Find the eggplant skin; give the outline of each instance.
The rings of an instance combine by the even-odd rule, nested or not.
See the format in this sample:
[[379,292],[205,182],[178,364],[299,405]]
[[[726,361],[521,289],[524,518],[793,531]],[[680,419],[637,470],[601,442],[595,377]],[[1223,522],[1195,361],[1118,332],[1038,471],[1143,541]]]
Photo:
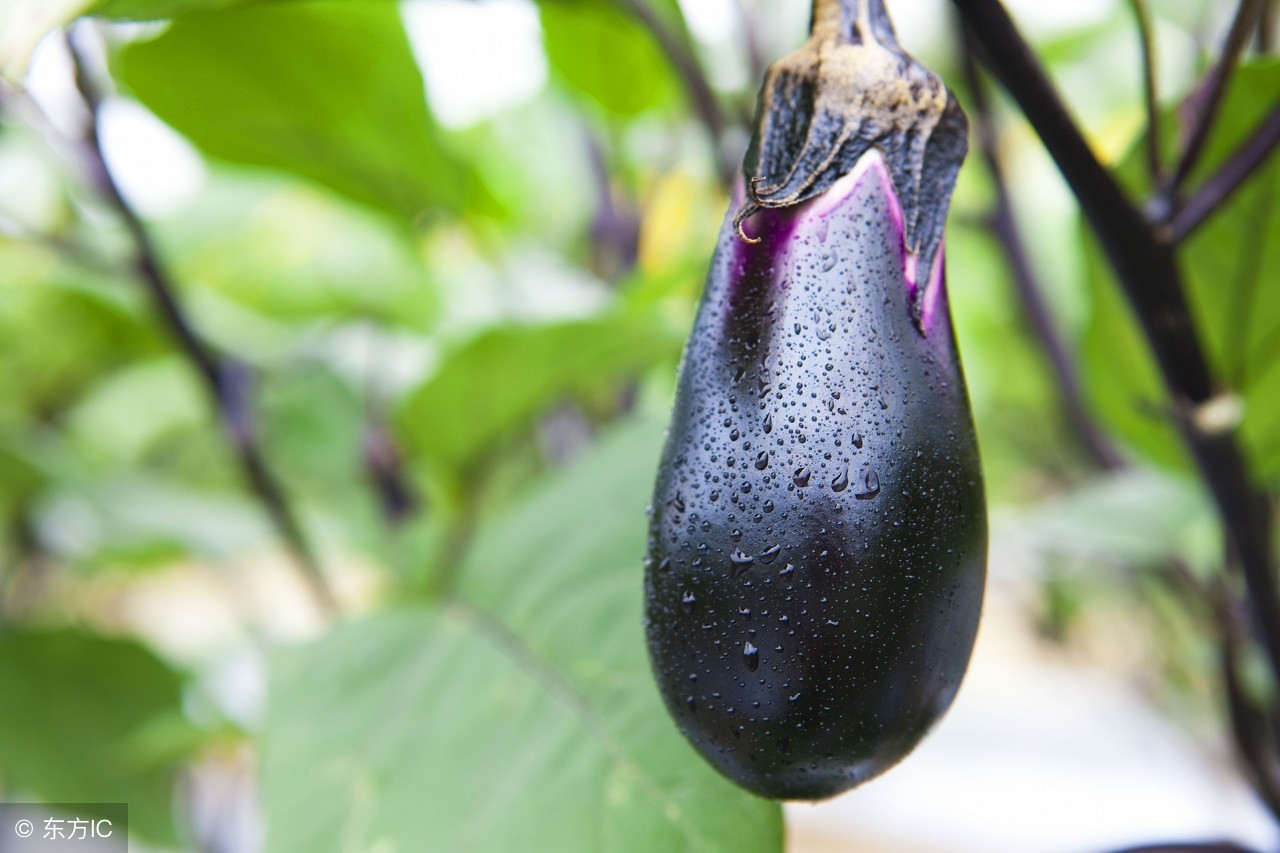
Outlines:
[[985,576],[987,525],[978,451],[947,306],[941,251],[925,281],[917,282],[892,175],[874,148],[846,175],[817,197],[792,207],[757,210],[744,224],[750,243],[736,234],[733,213],[746,196],[740,183],[722,231],[680,374],[676,401],[655,488],[645,573],[647,642],[654,674],[667,707],[687,740],[722,774],[760,796],[775,799],[817,799],[833,796],[882,773],[906,755],[950,706],[968,664],[979,620]]

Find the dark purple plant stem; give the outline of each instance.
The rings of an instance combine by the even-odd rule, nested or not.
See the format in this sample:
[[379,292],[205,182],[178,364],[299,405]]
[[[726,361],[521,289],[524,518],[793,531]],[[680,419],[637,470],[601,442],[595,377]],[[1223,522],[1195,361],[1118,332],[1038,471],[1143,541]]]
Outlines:
[[1181,242],[1225,203],[1242,184],[1273,154],[1280,143],[1280,103],[1264,118],[1249,137],[1242,143],[1213,176],[1206,180],[1186,202],[1179,206],[1160,236],[1174,243]]
[[1202,84],[1203,97],[1196,97],[1200,104],[1191,132],[1182,154],[1160,194],[1163,208],[1170,206],[1178,191],[1197,163],[1212,130],[1228,83],[1244,49],[1258,24],[1266,0],[1240,0],[1218,62],[1213,67]]
[[695,112],[705,131],[712,148],[718,176],[725,187],[729,186],[737,169],[737,164],[729,160],[724,145],[725,120],[716,96],[700,64],[686,40],[679,38],[654,11],[646,0],[617,0],[621,6],[648,30],[672,64],[688,94]]
[[640,215],[631,199],[615,191],[613,183],[613,171],[609,168],[603,143],[589,127],[583,127],[583,142],[596,192],[595,208],[590,229],[592,271],[603,280],[615,284],[632,273],[638,261],[640,230]]
[[989,219],[989,227],[1003,247],[1017,294],[1032,331],[1042,347],[1056,381],[1066,416],[1095,464],[1102,469],[1115,470],[1124,466],[1123,458],[1089,413],[1083,398],[1082,386],[1072,357],[1057,330],[1018,226],[997,149],[997,136],[984,82],[981,78],[973,54],[972,36],[965,32],[962,41],[962,56],[970,98],[970,116],[979,151],[987,167],[995,197],[995,204]]
[[1223,391],[1214,380],[1185,299],[1182,280],[1171,247],[1157,239],[1149,222],[1094,156],[1045,73],[998,0],[952,0],[983,50],[986,63],[1019,105],[1061,171],[1091,225],[1139,321],[1172,398],[1181,435],[1212,496],[1246,578],[1255,625],[1276,680],[1280,683],[1280,594],[1272,568],[1270,526],[1272,510],[1268,497],[1252,483],[1233,428],[1218,428],[1202,415]]
[[1128,848],[1114,853],[1258,853],[1252,848],[1247,848],[1228,841],[1213,841],[1209,842],[1173,843]]
[[280,483],[267,462],[259,441],[250,399],[250,379],[246,368],[233,362],[221,362],[199,338],[178,302],[176,289],[143,222],[123,196],[106,161],[102,147],[99,122],[101,98],[73,38],[66,39],[74,67],[76,84],[88,110],[82,150],[94,186],[123,222],[133,244],[132,266],[163,322],[202,380],[237,458],[246,481],[299,566],[305,583],[323,610],[330,613],[337,607],[317,558]]
[[1146,149],[1147,167],[1153,186],[1161,185],[1164,178],[1160,152],[1161,126],[1156,81],[1156,63],[1153,28],[1145,0],[1129,0],[1139,31],[1142,58],[1144,99],[1147,118]]

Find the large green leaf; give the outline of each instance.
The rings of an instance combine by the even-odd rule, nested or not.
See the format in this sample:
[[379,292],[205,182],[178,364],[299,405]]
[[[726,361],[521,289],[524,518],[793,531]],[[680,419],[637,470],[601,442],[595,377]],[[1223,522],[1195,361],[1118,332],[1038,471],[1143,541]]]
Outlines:
[[[223,9],[255,2],[264,2],[264,0],[96,0],[85,10],[85,14],[118,20],[133,21],[154,20],[180,17],[185,15]],[[281,0],[265,0],[265,2],[281,2]]]
[[779,808],[735,789],[700,760],[671,724],[651,679],[641,629],[640,557],[644,548],[645,511],[660,439],[660,427],[648,421],[629,427],[483,531],[461,571],[457,600],[438,608],[396,611],[343,627],[317,643],[281,654],[274,662],[263,750],[263,784],[270,850],[281,853],[339,850],[584,851],[779,850],[783,839]]
[[670,101],[675,89],[669,65],[653,37],[617,4],[553,0],[540,5],[544,43],[549,62],[558,79],[572,90],[581,92],[609,113],[624,118],[631,117],[644,110]]
[[34,632],[9,630],[0,634],[0,773],[11,793],[26,792],[52,802],[128,802],[131,832],[153,841],[171,843],[176,840],[172,814],[181,744],[195,744],[195,733],[181,712],[182,677],[139,644],[66,630]]
[[457,212],[475,204],[485,208],[488,198],[465,163],[449,153],[427,108],[423,83],[394,3],[331,2],[242,7],[178,20],[155,39],[126,46],[119,56],[119,76],[146,106],[212,156],[236,162],[271,167],[303,175],[349,197],[412,221],[438,207]]
[[[87,566],[144,566],[179,555],[192,554],[215,560],[227,560],[269,546],[273,539],[261,509],[238,491],[231,493],[193,487],[169,477],[130,472],[95,480],[52,487],[37,503],[35,511],[42,547],[60,558],[82,562]],[[234,473],[230,462],[223,462],[224,471]]]
[[162,237],[178,279],[218,293],[247,310],[271,320],[299,323],[325,318],[379,317],[400,324],[429,323],[436,292],[411,244],[386,227],[383,219],[367,209],[295,180],[246,180],[225,170],[213,170],[198,200],[163,223]]
[[104,459],[118,465],[135,465],[159,439],[181,428],[205,424],[210,418],[209,405],[202,395],[195,370],[176,356],[165,357],[135,362],[108,376],[89,391],[67,414],[64,425],[72,440],[94,459]]
[[[1178,252],[1196,325],[1215,371],[1243,400],[1242,438],[1256,475],[1274,483],[1280,476],[1280,158],[1273,156],[1218,213],[1205,223]],[[1186,464],[1155,364],[1095,242],[1089,237],[1086,242],[1095,315],[1085,339],[1084,360],[1090,396],[1108,423],[1133,446],[1158,462],[1174,466]],[[1270,59],[1240,68],[1234,77],[1203,158],[1190,182],[1191,190],[1216,170],[1256,125],[1280,100],[1280,61]],[[1139,140],[1117,170],[1120,177],[1139,198],[1149,189],[1144,185],[1143,146]],[[1171,112],[1163,124],[1169,129],[1176,125]]]
[[139,293],[123,283],[99,281],[52,262],[45,268],[24,272],[16,250],[0,245],[0,267],[6,274],[0,279],[0,375],[4,375],[5,391],[0,396],[0,410],[46,417],[59,415],[84,391],[100,378],[138,358],[154,356],[165,348],[162,331],[157,330]]
[[1082,567],[1099,568],[1101,575],[1112,571],[1115,565],[1167,566],[1172,559],[1184,560],[1197,568],[1215,566],[1221,559],[1221,534],[1213,508],[1195,480],[1150,468],[1134,467],[1113,473],[1101,474],[1067,492],[1027,505],[1008,505],[994,512],[995,539],[1013,547],[1027,548],[1049,557],[1065,558]]
[[447,356],[442,368],[408,400],[400,417],[401,430],[411,447],[434,467],[447,471],[464,471],[494,442],[525,423],[561,397],[580,396],[616,386],[619,378],[679,352],[680,339],[668,324],[649,312],[615,313],[598,318],[535,326],[507,326],[486,331]]

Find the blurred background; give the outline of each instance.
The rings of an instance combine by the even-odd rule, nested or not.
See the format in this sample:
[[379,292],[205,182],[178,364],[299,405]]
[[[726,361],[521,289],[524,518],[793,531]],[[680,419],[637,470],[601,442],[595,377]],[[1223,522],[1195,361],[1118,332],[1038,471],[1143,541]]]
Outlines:
[[[954,200],[947,241],[951,302],[983,455],[993,532],[988,596],[973,666],[951,713],[911,757],[885,777],[827,803],[776,808],[734,790],[701,764],[668,721],[649,680],[639,622],[645,513],[679,357],[742,154],[763,66],[803,41],[810,11],[803,0],[436,0],[272,3],[225,0],[0,1],[0,719],[0,795],[10,801],[129,802],[136,850],[779,850],[804,851],[1100,851],[1156,841],[1227,838],[1273,850],[1280,838],[1237,769],[1218,691],[1219,663],[1209,616],[1186,588],[1218,570],[1224,545],[1212,507],[1183,455],[1148,355],[1066,188],[1029,128],[992,85],[972,76],[947,2],[890,0],[901,43],[945,78],[969,111],[976,136]],[[1275,157],[1184,250],[1191,298],[1215,363],[1242,396],[1244,439],[1255,474],[1273,490],[1280,470],[1280,224]],[[1007,3],[1101,157],[1142,194],[1143,61],[1131,7],[1121,0]],[[1172,134],[1180,102],[1208,65],[1236,6],[1223,0],[1149,0],[1160,90]],[[1280,94],[1280,69],[1264,42],[1234,77],[1203,169],[1218,163]],[[1015,228],[1031,265],[1017,274],[1002,241]]]

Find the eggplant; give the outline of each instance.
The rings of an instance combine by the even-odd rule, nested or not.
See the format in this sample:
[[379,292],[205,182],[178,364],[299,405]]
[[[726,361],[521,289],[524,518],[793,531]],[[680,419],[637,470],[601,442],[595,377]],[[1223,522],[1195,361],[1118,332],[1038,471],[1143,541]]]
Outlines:
[[900,49],[880,0],[815,0],[809,43],[770,68],[760,95],[755,133],[723,227],[679,375],[677,394],[650,510],[645,578],[647,643],[654,675],[671,716],[692,745],[722,774],[757,795],[777,800],[832,797],[883,772],[909,753],[953,702],[972,652],[984,589],[987,525],[978,450],[948,308],[941,238],[952,189],[967,148],[965,115],[939,79]]

